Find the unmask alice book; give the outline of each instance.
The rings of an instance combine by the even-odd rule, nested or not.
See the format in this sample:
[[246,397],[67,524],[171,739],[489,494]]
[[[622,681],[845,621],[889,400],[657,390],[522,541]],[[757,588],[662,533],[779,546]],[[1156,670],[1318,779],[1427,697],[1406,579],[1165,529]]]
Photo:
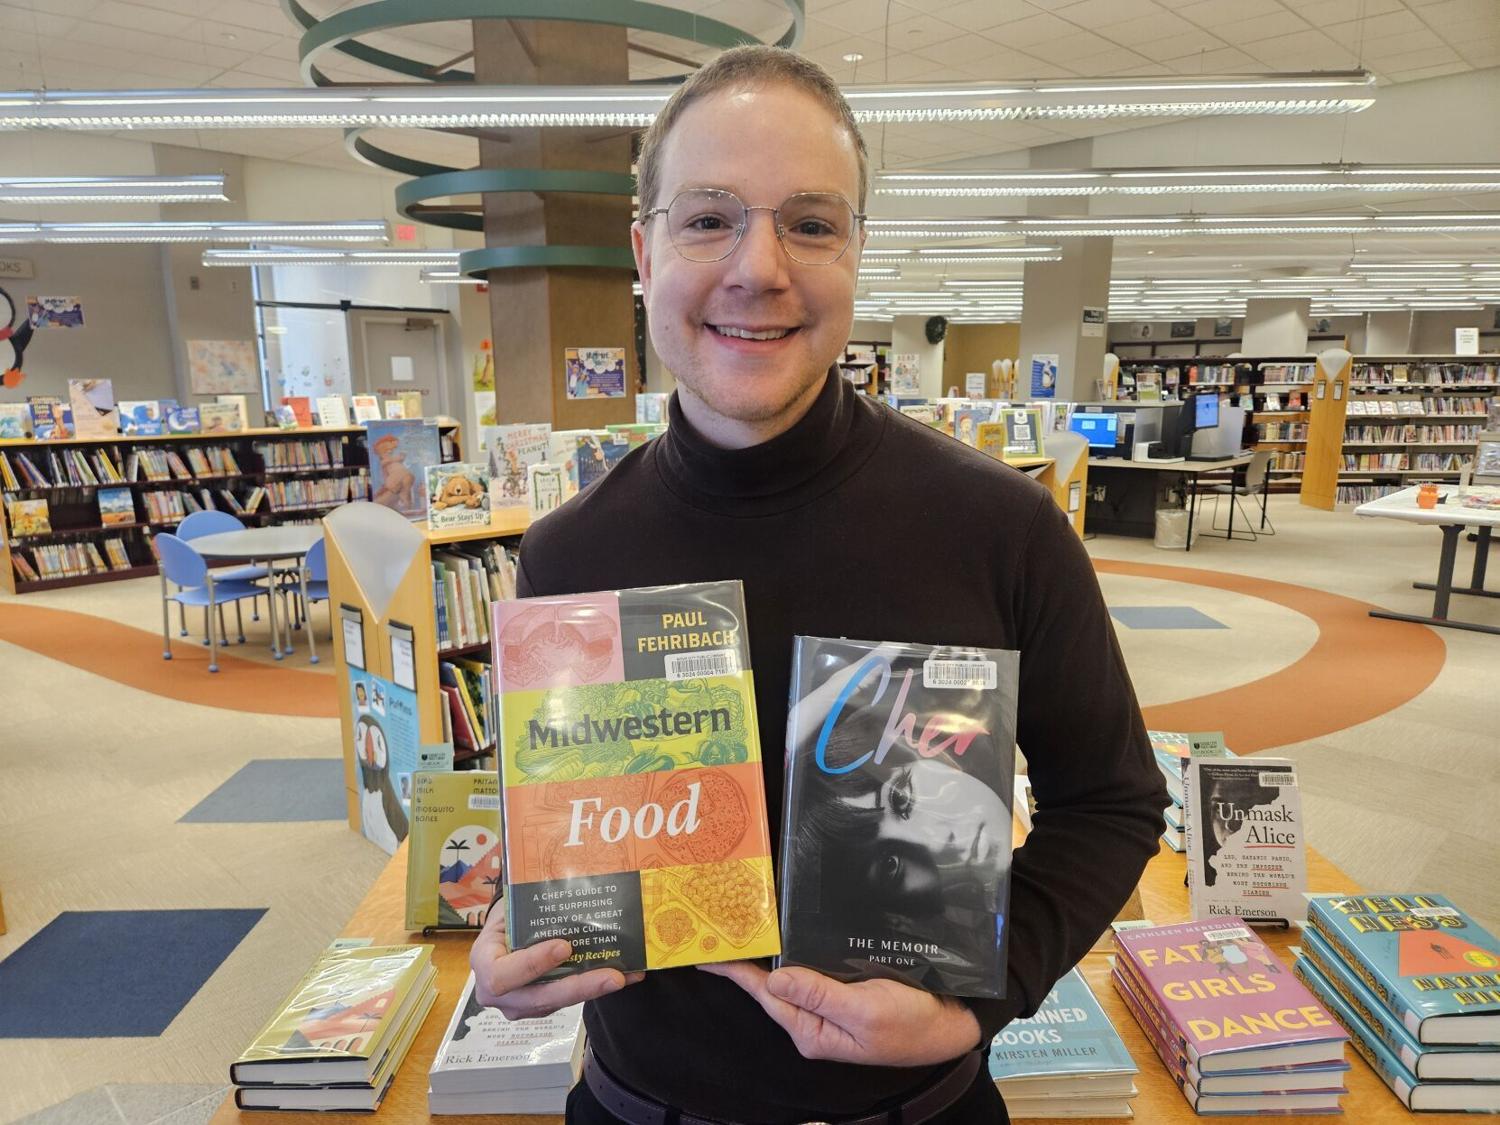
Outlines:
[[939,994],[993,998],[1005,995],[1005,959],[1019,653],[1012,651],[798,637],[795,641],[781,861],[782,964],[807,966],[844,980],[888,976]]

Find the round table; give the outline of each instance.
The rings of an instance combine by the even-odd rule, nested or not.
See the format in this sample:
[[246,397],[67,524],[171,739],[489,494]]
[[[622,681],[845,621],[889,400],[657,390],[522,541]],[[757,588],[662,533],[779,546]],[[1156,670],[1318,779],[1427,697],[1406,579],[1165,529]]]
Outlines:
[[[260,527],[217,533],[192,539],[188,543],[204,557],[219,560],[264,564],[267,568],[271,591],[276,589],[277,562],[287,560],[298,563],[324,535],[321,525],[288,525]],[[273,593],[268,598],[273,657],[278,660],[291,650],[290,635],[284,650],[280,645],[275,609],[275,598]],[[306,576],[299,568],[304,605],[306,605]],[[312,649],[311,662],[317,663],[316,651]],[[310,622],[308,626],[310,647],[312,642]]]

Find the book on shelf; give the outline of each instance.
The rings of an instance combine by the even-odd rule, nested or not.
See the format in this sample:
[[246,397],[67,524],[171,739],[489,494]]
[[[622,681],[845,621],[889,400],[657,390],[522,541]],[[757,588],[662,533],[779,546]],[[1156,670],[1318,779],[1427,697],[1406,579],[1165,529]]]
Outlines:
[[422,391],[400,391],[396,396],[402,406],[402,417],[409,420],[420,419],[424,418],[423,397]]
[[408,930],[481,927],[503,878],[503,845],[500,835],[500,805],[498,775],[492,771],[451,770],[414,772],[406,888],[405,924]]
[[293,430],[299,428],[299,421],[293,407],[285,402],[274,407],[274,416],[278,428],[284,431]]
[[201,431],[201,422],[199,406],[182,406],[174,404],[168,411],[166,415],[167,429],[170,434],[193,434]]
[[636,422],[643,423],[667,424],[669,418],[668,403],[670,399],[670,393],[642,392],[635,395]]
[[59,396],[39,395],[26,398],[31,419],[31,429],[36,440],[54,440],[73,437],[73,421],[71,412]]
[[978,428],[981,424],[994,422],[1001,404],[995,402],[980,401],[966,403],[955,408],[953,415],[953,436],[965,444],[977,447],[978,437]]
[[742,589],[738,580],[501,602],[494,605],[493,649],[500,722],[497,752],[503,790],[508,934],[516,949],[556,936],[571,940],[574,954],[553,977],[605,966],[632,971],[770,956],[779,951],[768,825]]
[[1194,755],[1186,760],[1183,806],[1190,912],[1194,918],[1237,916],[1250,922],[1293,921],[1305,918],[1307,878],[1304,830],[1295,762],[1288,759],[1257,756],[1246,758],[1211,758]]
[[428,526],[432,530],[471,526],[488,527],[490,523],[490,479],[488,463],[476,462],[469,463],[450,462],[426,467],[426,489],[428,496]]
[[44,497],[31,499],[11,499],[6,501],[7,514],[10,534],[14,536],[31,536],[48,534],[52,531],[48,501]]
[[[529,466],[547,460],[551,427],[547,424],[513,424],[485,428],[483,433],[488,452],[491,479],[490,490],[492,507],[525,507],[527,502],[527,471]],[[642,396],[636,396],[638,405]]]
[[0,403],[0,440],[15,439],[23,439],[31,434],[31,414],[25,403]]
[[333,428],[343,428],[349,426],[349,418],[346,403],[341,395],[319,396],[316,401],[317,424],[322,427]]
[[447,700],[453,721],[453,738],[455,747],[476,754],[489,752],[493,748],[494,732],[489,713],[485,669],[483,665],[473,661],[455,659],[450,661],[439,661],[439,686]]
[[575,1005],[536,1019],[508,1020],[500,1011],[480,1005],[474,995],[476,980],[471,971],[428,1073],[430,1114],[563,1113],[567,1095],[581,1072],[585,1038],[581,1021],[582,1005]]
[[426,468],[442,463],[438,427],[434,423],[416,420],[369,422],[366,427],[371,497],[373,502],[391,508],[409,519],[420,520],[428,517],[428,500],[426,486]]
[[380,404],[378,396],[370,394],[354,394],[352,400],[353,417],[356,424],[362,424],[372,421],[377,421],[381,420]]
[[529,466],[527,471],[528,511],[530,519],[533,523],[543,515],[559,507],[566,498],[566,477],[563,467],[546,460]]
[[405,403],[397,398],[388,398],[383,402],[384,416],[385,420],[405,420]]
[[68,383],[69,399],[76,437],[112,437],[119,434],[119,415],[116,407],[112,383],[110,379],[69,379]]
[[96,493],[101,525],[106,527],[122,524],[132,524],[136,522],[136,514],[133,491],[127,487],[113,488],[105,487],[98,489]]
[[233,403],[213,402],[200,404],[198,408],[200,424],[200,432],[207,434],[226,434],[242,430],[241,419],[241,407]]
[[239,421],[234,430],[239,431],[248,430],[251,426],[250,413],[247,396],[242,394],[216,394],[215,401],[220,404],[231,405],[236,408]]
[[311,399],[307,396],[286,396],[281,399],[281,404],[290,408],[293,414],[298,428],[311,428],[315,425],[312,412]]

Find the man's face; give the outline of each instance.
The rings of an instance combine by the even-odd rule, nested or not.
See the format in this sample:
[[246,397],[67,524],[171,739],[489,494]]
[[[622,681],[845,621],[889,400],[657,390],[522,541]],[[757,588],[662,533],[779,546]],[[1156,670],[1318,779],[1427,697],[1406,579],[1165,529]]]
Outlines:
[[[727,259],[709,264],[690,261],[676,253],[663,214],[633,226],[633,242],[653,344],[676,378],[718,421],[755,429],[789,415],[793,421],[808,404],[848,340],[863,231],[858,231],[845,254],[831,265],[804,265],[791,260],[778,241],[770,211],[750,211],[744,235]],[[650,206],[665,207],[684,188],[709,187],[732,191],[749,207],[777,207],[795,192],[839,193],[857,209],[859,165],[855,145],[835,117],[814,97],[792,86],[777,85],[716,94],[686,109],[669,134],[662,150],[660,191]],[[723,334],[723,329],[789,331],[778,339],[754,340]]]

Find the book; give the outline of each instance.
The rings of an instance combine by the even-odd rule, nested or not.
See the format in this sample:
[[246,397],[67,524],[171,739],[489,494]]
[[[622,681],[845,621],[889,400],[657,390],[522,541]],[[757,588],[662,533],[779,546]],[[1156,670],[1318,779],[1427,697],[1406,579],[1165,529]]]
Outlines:
[[306,396],[289,396],[282,398],[281,404],[291,408],[298,428],[312,428],[314,424],[311,407],[311,399]]
[[422,391],[403,391],[398,392],[397,396],[402,406],[404,419],[420,419],[424,416]]
[[28,396],[27,402],[31,417],[33,435],[38,440],[51,440],[69,438],[73,436],[73,430],[71,412],[65,406],[59,397],[50,395]]
[[636,422],[643,423],[666,424],[669,419],[668,403],[671,393],[643,392],[635,395]]
[[431,928],[476,928],[482,926],[502,877],[503,848],[499,832],[500,813],[498,777],[494,772],[464,770],[451,772],[420,771],[413,774],[406,891],[405,925],[408,930]]
[[405,420],[405,404],[399,399],[386,399],[384,402],[384,416],[386,420]]
[[133,491],[127,487],[119,488],[99,488],[96,494],[102,526],[130,525],[136,522],[136,515]]
[[1180,807],[1183,803],[1183,781],[1187,760],[1192,755],[1207,757],[1234,757],[1233,753],[1224,744],[1223,734],[1219,731],[1183,732],[1148,730],[1147,732],[1158,768],[1162,774],[1173,802]]
[[527,472],[528,508],[531,521],[535,522],[541,516],[561,505],[566,497],[565,475],[561,467],[546,461],[529,466]]
[[118,407],[121,432],[127,435],[155,436],[164,433],[165,426],[160,402],[153,400],[129,400],[118,402]]
[[580,492],[602,477],[619,462],[631,448],[627,438],[611,436],[607,431],[589,433],[576,439],[576,448],[571,459],[574,475],[569,486],[576,492]]
[[1384,1005],[1397,1015],[1421,1044],[1500,1044],[1500,941],[1447,899],[1437,894],[1411,893],[1349,897],[1319,894],[1308,898],[1308,926],[1363,978]]
[[1122,981],[1146,1009],[1156,1025],[1141,1024],[1148,1034],[1170,1035],[1170,1044],[1203,1074],[1289,1067],[1341,1066],[1346,1033],[1239,918],[1222,918],[1155,927],[1120,928],[1115,933],[1117,989]]
[[1184,827],[1191,916],[1197,918],[1237,916],[1251,922],[1305,919],[1307,878],[1304,831],[1296,770],[1291,759],[1258,756],[1247,758],[1206,758],[1194,756],[1187,759],[1184,783]]
[[1139,1071],[1125,1045],[1076,966],[1055,984],[1034,1016],[1014,1019],[997,1033],[990,1047],[989,1072],[1008,1104],[1015,1098],[1050,1098],[1087,1090],[1090,1097],[1128,1098],[1136,1093],[1132,1077]]
[[437,425],[420,419],[372,422],[366,424],[366,440],[369,456],[371,501],[389,507],[410,519],[419,520],[427,517],[426,468],[441,464],[441,450]]
[[377,421],[381,419],[379,398],[375,395],[365,394],[354,394],[352,398],[353,415],[355,422],[361,424],[371,421]]
[[285,431],[297,429],[299,425],[297,417],[292,406],[285,404],[279,404],[274,409],[274,417],[278,428]]
[[[471,971],[429,1071],[428,1081],[431,1093],[502,1093],[512,1091],[554,1090],[565,1098],[583,1058],[582,1005],[574,1005],[535,1019],[509,1020],[498,1010],[481,1006],[474,996],[475,978]],[[497,1108],[488,1112],[505,1112]]]
[[29,435],[31,428],[31,415],[25,403],[0,403],[0,440],[25,438]]
[[394,1044],[395,1033],[435,977],[430,945],[330,948],[324,951],[230,1068],[230,1081],[241,1086],[274,1084],[321,1085],[340,1083],[369,1085]]
[[797,637],[794,642],[781,860],[782,964],[807,966],[842,980],[887,975],[936,993],[978,997],[1004,996],[1019,653],[1012,651]]
[[454,527],[471,526],[488,527],[490,522],[490,477],[488,463],[461,463],[452,462],[426,466],[426,489],[428,496],[428,525],[431,530]]
[[196,406],[180,406],[175,404],[166,412],[167,432],[172,433],[197,433],[201,431],[200,409]]
[[49,503],[44,497],[34,499],[8,499],[6,503],[9,531],[12,536],[29,536],[49,534],[52,530],[50,522]]
[[503,793],[508,933],[515,949],[557,936],[571,940],[574,953],[553,976],[607,966],[627,972],[775,955],[779,948],[766,804],[742,589],[738,580],[499,602],[493,606],[492,645],[500,718],[497,751]]
[[316,401],[317,424],[322,427],[331,428],[343,428],[349,426],[349,418],[346,404],[340,395],[318,397]]
[[119,415],[116,407],[111,380],[107,379],[68,379],[69,399],[76,437],[112,437],[119,433]]
[[198,408],[201,433],[224,433],[239,432],[241,428],[241,407],[231,403],[214,402],[201,404]]
[[516,424],[484,428],[484,438],[488,451],[490,471],[490,490],[492,507],[524,507],[527,503],[528,468],[547,459],[551,426],[547,424]]
[[953,411],[953,436],[965,444],[977,447],[979,425],[994,422],[999,403],[985,401],[975,401],[956,406]]
[[1500,1082],[1432,1082],[1419,1079],[1319,971],[1305,956],[1297,960],[1294,970],[1305,986],[1321,997],[1348,1032],[1356,1050],[1407,1109],[1416,1112],[1434,1111],[1500,1113]]
[[250,414],[247,396],[242,394],[216,394],[215,401],[220,404],[231,405],[236,408],[238,415],[238,425],[234,430],[239,431],[248,430],[251,426]]

